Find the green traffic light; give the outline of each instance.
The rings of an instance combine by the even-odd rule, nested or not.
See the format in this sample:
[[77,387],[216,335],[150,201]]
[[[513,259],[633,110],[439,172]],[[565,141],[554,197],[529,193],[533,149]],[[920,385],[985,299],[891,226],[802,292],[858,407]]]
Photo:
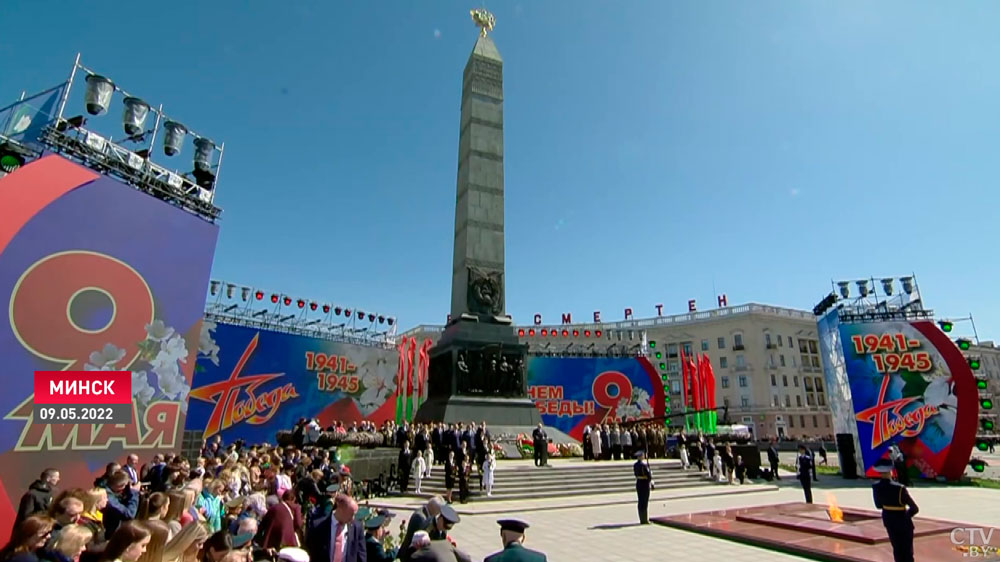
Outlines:
[[670,409],[669,407],[665,407],[664,412],[665,410],[665,413],[669,414],[671,410]]
[[666,370],[666,364],[662,362],[659,365],[660,370]]
[[10,154],[5,154],[0,157],[0,170],[6,173],[11,173],[18,169],[23,163],[21,159],[14,155]]
[[953,328],[953,323],[949,321],[938,321],[939,325],[942,330],[943,331],[947,333],[951,332]]
[[665,398],[665,402],[670,402],[670,397],[668,396],[663,397]]
[[967,360],[969,365],[972,370],[978,370],[980,367],[980,360],[975,358],[971,358]]
[[982,399],[980,405],[981,403],[981,408],[985,410],[990,410],[994,407],[993,406],[992,400],[987,398],[988,399]]
[[982,379],[978,379],[980,380],[977,380],[977,389],[982,390],[986,390],[988,385],[987,381]]
[[960,350],[964,351],[968,351],[971,347],[971,341],[967,339],[960,339],[956,342]]
[[655,357],[658,359],[662,359],[662,353],[657,351],[655,354]]
[[989,444],[984,440],[981,440],[977,441],[976,446],[980,451],[987,451],[989,448]]
[[970,465],[976,473],[980,473],[984,471],[985,467],[985,462],[976,460],[976,461],[970,461]]
[[983,421],[982,419],[982,428],[986,431],[992,431],[995,427],[995,425],[993,421],[988,419],[984,419]]
[[649,345],[651,348],[655,348],[656,347],[656,343],[655,341],[651,341],[650,340]]

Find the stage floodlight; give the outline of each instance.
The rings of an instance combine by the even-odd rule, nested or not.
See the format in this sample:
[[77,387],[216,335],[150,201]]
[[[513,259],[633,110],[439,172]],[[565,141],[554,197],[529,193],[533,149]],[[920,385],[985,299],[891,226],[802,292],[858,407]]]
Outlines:
[[350,309],[345,308],[344,311],[344,316],[348,318],[351,318],[352,314]]
[[912,277],[901,277],[900,281],[903,291],[908,295],[912,294],[914,290],[914,285]]
[[379,314],[378,319],[379,324],[383,324],[385,321],[385,317],[382,315],[380,315]]
[[942,321],[938,321],[939,326],[944,333],[950,333],[953,329],[953,322],[945,320],[940,320]]
[[369,322],[375,322],[376,318],[376,315],[372,313],[370,313],[369,312],[368,317]]
[[602,332],[601,330],[597,330],[595,333],[595,336],[599,338],[602,337]]
[[85,102],[87,111],[92,115],[103,115],[108,109],[115,87],[114,83],[106,77],[94,74],[89,74],[86,78]]
[[342,312],[343,309],[340,307],[336,307],[334,310],[335,315],[339,316]]
[[849,298],[850,294],[849,282],[845,281],[842,281],[837,283],[837,284],[841,297],[845,299]]
[[391,318],[387,318],[387,323],[390,327],[391,326],[395,323],[395,319],[390,317]]
[[310,304],[310,308],[312,311],[316,311],[317,310],[319,305],[315,302],[311,302]]
[[234,294],[235,289],[235,285],[233,284],[227,284],[226,289],[226,294],[228,299],[232,299]]
[[960,350],[964,351],[968,351],[971,347],[971,340],[965,338],[961,338],[955,341]]
[[573,330],[573,335],[574,337],[578,337],[579,335],[579,330]]
[[279,301],[280,296],[276,294],[272,294],[271,297],[271,302],[277,304]]
[[302,299],[298,299],[297,302],[297,307],[301,309],[305,307],[306,302]]
[[242,287],[241,290],[241,300],[245,302],[249,300],[250,290],[252,290],[248,287]]
[[329,314],[331,310],[331,306],[327,304],[324,304],[322,308],[322,309],[325,314]]
[[568,330],[564,330],[566,329],[562,330],[562,337],[568,337],[569,335],[569,334]]
[[196,171],[210,171],[212,167],[212,155],[216,146],[212,140],[202,137],[197,137],[194,142],[195,148],[194,165]]
[[979,359],[977,358],[968,358],[968,362],[969,366],[972,370],[977,370],[980,368],[981,364]]
[[290,297],[286,296],[283,299],[283,304],[286,306],[290,306],[292,302],[292,300]]
[[144,132],[144,125],[149,113],[150,108],[148,104],[139,98],[133,97],[128,97],[123,100],[124,108],[122,117],[124,130],[129,136],[134,136]]
[[525,333],[525,330],[523,329],[519,329],[518,332],[518,336],[520,337],[524,337]]
[[169,156],[173,156],[180,153],[182,149],[184,140],[188,130],[184,125],[174,121],[169,120],[164,123],[163,129],[165,133],[163,146],[165,155]]
[[365,315],[366,314],[362,311],[357,311],[357,315],[358,319],[363,319]]
[[857,280],[856,283],[859,293],[862,298],[868,296],[869,294],[868,280]]
[[541,332],[541,336],[544,337],[548,336],[548,330],[546,329],[542,329]]
[[585,330],[584,333],[585,337],[591,337],[591,331],[589,330]]
[[883,293],[887,296],[892,296],[894,291],[893,280],[892,278],[885,278],[881,280]]
[[529,329],[529,333],[528,331],[529,337],[534,337],[536,334],[534,329]]
[[210,294],[215,297],[218,293],[220,288],[221,283],[218,281],[213,281],[210,281]]
[[255,292],[255,297],[257,301],[262,300],[264,296],[264,292],[259,290]]
[[0,171],[8,174],[12,173],[21,167],[25,162],[24,157],[12,152],[2,152],[0,155]]

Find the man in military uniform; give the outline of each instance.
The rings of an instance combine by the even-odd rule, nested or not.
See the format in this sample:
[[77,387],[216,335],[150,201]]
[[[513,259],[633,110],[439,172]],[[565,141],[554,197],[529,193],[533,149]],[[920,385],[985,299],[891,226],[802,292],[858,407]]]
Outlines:
[[633,467],[636,480],[636,489],[638,497],[638,513],[641,524],[648,524],[648,507],[650,491],[654,486],[650,468],[648,464],[645,460],[645,452],[641,450],[634,453],[635,458],[637,459]]
[[799,453],[796,463],[797,467],[797,477],[800,481],[802,485],[805,497],[805,502],[811,504],[813,501],[811,486],[811,481],[812,457],[805,445],[800,445],[798,449]]
[[394,549],[387,552],[383,546],[382,542],[387,532],[387,524],[389,520],[384,516],[379,515],[368,519],[364,524],[366,531],[366,553],[368,562],[391,562],[396,559],[398,550]]
[[903,484],[891,480],[893,465],[892,461],[884,459],[876,462],[874,469],[881,473],[881,479],[873,485],[873,494],[875,506],[882,510],[882,520],[893,548],[894,562],[914,562],[914,527],[912,519],[920,510]]
[[428,500],[424,507],[414,512],[409,519],[404,538],[401,542],[399,556],[404,562],[409,559],[411,552],[410,546],[415,532],[424,531],[439,514],[445,500],[439,496],[434,496]]
[[504,519],[497,522],[500,526],[500,535],[504,546],[503,550],[490,555],[485,558],[484,562],[547,562],[546,554],[526,548],[523,545],[525,539],[524,532],[530,526],[522,521],[511,519]]

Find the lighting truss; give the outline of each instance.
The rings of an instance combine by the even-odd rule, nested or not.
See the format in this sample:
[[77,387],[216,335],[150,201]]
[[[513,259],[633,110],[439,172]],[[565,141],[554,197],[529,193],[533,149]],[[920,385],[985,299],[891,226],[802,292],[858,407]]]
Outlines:
[[912,320],[933,318],[933,312],[924,308],[915,276],[910,275],[896,278],[873,278],[831,282],[831,291],[814,309],[814,314],[821,317],[828,309],[835,308],[839,311],[839,320],[846,323],[897,320]]
[[269,291],[261,288],[224,282],[220,280],[210,280],[205,316],[208,320],[248,327],[361,345],[389,348],[395,348],[398,323],[394,317],[363,311],[350,307],[336,306],[302,298],[294,298],[284,293]]

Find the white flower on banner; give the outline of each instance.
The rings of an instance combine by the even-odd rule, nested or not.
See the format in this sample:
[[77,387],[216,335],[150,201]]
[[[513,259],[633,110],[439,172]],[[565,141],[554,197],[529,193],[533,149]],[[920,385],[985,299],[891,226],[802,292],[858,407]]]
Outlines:
[[155,320],[154,322],[145,326],[148,339],[153,341],[162,342],[173,336],[175,332],[174,328],[165,326],[164,322],[161,320]]
[[650,403],[650,398],[649,394],[645,389],[639,388],[634,388],[633,390],[632,401],[636,406],[643,413],[652,411],[652,407]]
[[88,363],[84,365],[84,371],[117,371],[116,367],[112,364],[105,365],[101,367],[97,367]]
[[134,371],[131,373],[132,383],[132,394],[140,403],[145,404],[149,402],[155,393],[155,391],[149,384],[146,371]]
[[630,402],[630,398],[622,398],[619,402],[616,413],[617,416],[623,418],[639,418],[641,413],[640,408],[635,404]]
[[160,350],[159,354],[164,354],[176,361],[186,363],[188,354],[184,338],[179,335],[174,335],[164,342]]
[[362,366],[362,383],[365,389],[358,399],[359,406],[366,415],[374,411],[383,404],[388,397],[395,389],[396,382],[394,376],[379,367],[383,367],[387,364],[381,360],[376,360],[373,367],[372,361],[366,361]]
[[219,359],[218,355],[220,348],[213,339],[212,334],[216,328],[215,322],[203,321],[199,339],[199,353],[205,356],[215,365],[219,366]]
[[190,389],[187,385],[186,381],[181,373],[176,371],[163,373],[157,372],[157,381],[159,389],[169,400],[177,400],[182,395],[186,396]]
[[926,388],[923,398],[925,405],[938,407],[939,415],[930,418],[931,423],[936,424],[946,436],[951,436],[954,431],[958,399],[951,391],[951,386],[947,377],[936,377]]
[[[108,343],[101,350],[91,353],[89,357],[89,365],[94,368],[84,370],[114,370],[115,364],[123,359],[126,353],[124,349],[121,349],[112,344]],[[103,367],[112,367],[107,369]]]

